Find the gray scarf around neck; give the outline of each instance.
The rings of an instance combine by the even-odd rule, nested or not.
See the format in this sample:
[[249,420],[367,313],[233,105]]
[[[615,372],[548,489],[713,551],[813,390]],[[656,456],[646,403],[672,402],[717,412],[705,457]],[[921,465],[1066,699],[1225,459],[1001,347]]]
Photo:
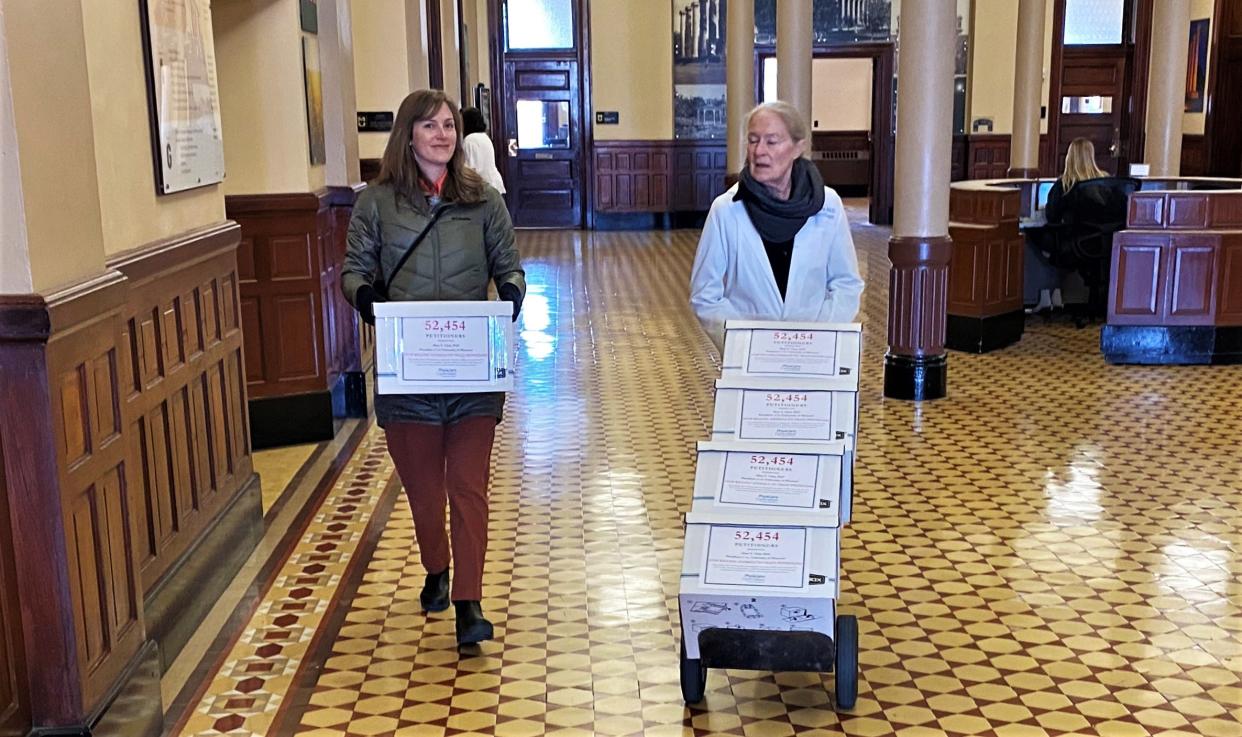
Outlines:
[[808,159],[798,158],[794,163],[791,174],[790,196],[788,200],[781,200],[775,197],[767,187],[753,178],[748,167],[743,168],[739,176],[738,191],[733,200],[741,200],[754,226],[764,241],[780,243],[792,240],[808,219],[822,208],[825,200],[824,184],[816,167]]

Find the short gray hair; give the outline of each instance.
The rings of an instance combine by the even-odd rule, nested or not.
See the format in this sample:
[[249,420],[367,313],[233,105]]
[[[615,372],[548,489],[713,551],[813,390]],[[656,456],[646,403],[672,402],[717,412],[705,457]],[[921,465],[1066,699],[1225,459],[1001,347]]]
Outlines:
[[809,131],[803,115],[792,105],[779,99],[759,104],[747,113],[743,122],[743,132],[748,132],[752,118],[760,112],[770,113],[779,117],[783,122],[792,139],[797,143],[806,140],[809,136]]

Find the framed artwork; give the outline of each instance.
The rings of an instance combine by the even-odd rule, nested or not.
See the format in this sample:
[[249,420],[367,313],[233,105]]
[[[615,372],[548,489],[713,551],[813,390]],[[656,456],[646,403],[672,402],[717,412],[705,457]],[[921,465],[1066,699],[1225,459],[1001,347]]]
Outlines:
[[323,104],[322,77],[317,36],[303,35],[302,41],[303,45],[304,76],[307,118],[308,126],[310,164],[315,165],[326,165],[326,143]]
[[221,182],[224,177],[224,156],[210,7],[210,0],[142,0],[141,7],[156,190],[158,194],[168,194]]
[[1187,73],[1184,112],[1204,112],[1205,83],[1207,72],[1207,59],[1209,40],[1210,20],[1205,18],[1191,21],[1189,39],[1189,48],[1187,64]]
[[673,32],[674,138],[696,140],[723,139],[726,135],[726,72],[724,60],[726,0],[672,0]]

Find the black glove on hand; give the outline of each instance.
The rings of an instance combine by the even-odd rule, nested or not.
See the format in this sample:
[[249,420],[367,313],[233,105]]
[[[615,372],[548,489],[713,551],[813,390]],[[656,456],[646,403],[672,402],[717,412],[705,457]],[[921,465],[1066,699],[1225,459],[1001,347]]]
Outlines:
[[498,287],[498,294],[502,300],[509,301],[513,304],[513,308],[512,321],[516,321],[520,311],[523,299],[522,291],[516,285],[507,282]]
[[369,325],[375,326],[375,317],[373,308],[373,304],[385,301],[371,285],[364,284],[358,288],[355,294],[355,303],[360,316],[363,321]]

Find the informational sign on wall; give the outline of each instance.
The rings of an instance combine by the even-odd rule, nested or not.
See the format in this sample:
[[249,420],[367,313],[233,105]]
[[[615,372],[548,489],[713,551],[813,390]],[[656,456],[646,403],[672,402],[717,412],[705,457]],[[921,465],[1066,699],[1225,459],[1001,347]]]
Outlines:
[[210,6],[209,0],[144,0],[146,57],[157,192],[167,194],[220,182],[224,177],[224,157]]

